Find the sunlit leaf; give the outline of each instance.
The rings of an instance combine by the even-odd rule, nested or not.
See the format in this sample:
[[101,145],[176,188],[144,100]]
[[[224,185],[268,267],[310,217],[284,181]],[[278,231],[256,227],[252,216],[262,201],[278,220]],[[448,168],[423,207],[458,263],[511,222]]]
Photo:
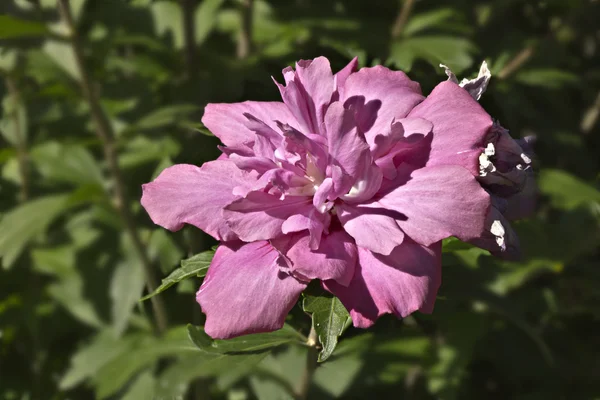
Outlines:
[[51,195],[30,201],[22,205],[15,208],[4,215],[0,221],[0,255],[3,267],[7,268],[11,267],[26,245],[32,241],[36,236],[44,232],[51,223],[60,215],[70,207],[70,199],[69,195]]
[[0,39],[33,36],[40,36],[44,35],[48,32],[45,25],[38,22],[19,19],[8,15],[0,15]]
[[188,332],[190,339],[200,350],[210,353],[231,353],[254,352],[262,351],[286,344],[295,343],[305,343],[303,336],[298,333],[295,329],[288,325],[284,325],[282,329],[273,332],[257,334],[246,335],[226,340],[214,340],[207,335],[202,327],[192,325],[188,325]]
[[521,83],[532,86],[537,86],[552,89],[558,89],[564,86],[577,84],[579,78],[574,73],[562,70],[549,68],[542,68],[538,69],[530,69],[521,71],[516,74],[515,79]]
[[322,348],[318,358],[320,362],[327,360],[333,353],[338,342],[338,338],[349,325],[351,320],[348,312],[337,297],[323,291],[314,293],[306,292],[304,296],[303,305],[304,311],[312,314],[312,324],[318,335]]
[[541,192],[549,196],[553,205],[559,208],[571,209],[584,202],[592,201],[600,203],[600,190],[586,183],[580,179],[564,171],[549,169],[545,169],[540,172],[538,181]]
[[197,277],[202,277],[206,275],[209,266],[215,253],[212,249],[198,254],[188,259],[181,261],[181,267],[173,271],[170,275],[163,279],[160,286],[152,293],[142,298],[141,300],[146,300],[164,291],[173,285],[185,279],[196,276]]

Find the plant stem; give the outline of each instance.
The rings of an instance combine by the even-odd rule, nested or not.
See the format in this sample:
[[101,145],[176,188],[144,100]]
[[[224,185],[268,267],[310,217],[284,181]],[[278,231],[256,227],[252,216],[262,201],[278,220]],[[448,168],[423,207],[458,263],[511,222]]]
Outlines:
[[498,74],[498,78],[504,79],[511,75],[530,59],[534,52],[534,46],[528,46],[522,50],[505,66],[502,69]]
[[242,21],[239,40],[237,50],[237,55],[239,59],[244,59],[248,57],[252,50],[252,22],[253,16],[254,0],[242,0]]
[[414,0],[404,0],[399,14],[393,26],[392,31],[392,38],[398,38],[401,34],[414,6]]
[[[94,87],[94,83],[85,67],[83,53],[79,37],[74,23],[69,4],[69,0],[57,0],[58,8],[62,19],[69,31],[71,39],[71,44],[81,79],[80,83],[83,94],[90,108],[92,118],[96,128],[96,134],[103,144],[104,154],[110,172],[115,183],[114,188],[116,202],[115,206],[125,226],[126,232],[130,236],[135,250],[142,264],[148,292],[152,292],[156,289],[157,285],[152,269],[152,265],[141,239],[134,219],[130,209],[130,205],[121,169],[118,163],[118,155],[115,144],[113,130],[109,120],[101,106],[99,97]],[[161,297],[155,296],[151,298],[158,333],[166,331],[168,325],[166,309]]]
[[195,22],[194,17],[196,6],[196,0],[180,0],[183,17],[184,40],[185,44],[185,55],[187,79],[192,81],[196,73],[195,56],[196,49],[195,46]]
[[305,370],[297,392],[296,398],[299,400],[304,400],[308,398],[308,394],[317,365],[318,359],[318,351],[317,347],[318,343],[318,336],[313,326],[311,328],[307,342],[308,350],[307,354]]

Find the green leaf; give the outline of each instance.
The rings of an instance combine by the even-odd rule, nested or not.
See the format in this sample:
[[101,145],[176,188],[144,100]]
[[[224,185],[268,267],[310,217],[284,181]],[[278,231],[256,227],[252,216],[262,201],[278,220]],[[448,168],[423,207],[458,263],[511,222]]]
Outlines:
[[70,314],[83,323],[95,328],[101,328],[104,324],[98,315],[92,303],[85,297],[84,282],[82,276],[76,267],[76,259],[75,248],[71,246],[63,246],[45,249],[36,249],[32,251],[32,256],[34,267],[37,271],[55,276],[58,281],[49,285],[47,289],[49,295],[66,309]]
[[99,165],[91,154],[85,147],[78,145],[64,145],[54,141],[49,141],[32,149],[31,153],[31,157],[38,170],[43,177],[47,179],[59,182],[64,182],[82,185],[95,184],[102,186],[103,182],[102,172]]
[[173,285],[185,279],[196,276],[201,277],[205,276],[214,255],[214,250],[210,250],[198,254],[188,259],[181,261],[181,267],[173,271],[170,275],[163,279],[160,286],[152,293],[142,298],[141,301],[146,300],[164,291]]
[[411,16],[403,29],[402,34],[405,38],[427,29],[436,28],[444,22],[456,15],[455,9],[447,8],[442,8],[427,12],[426,12]]
[[225,0],[205,0],[197,7],[195,15],[195,26],[196,24],[195,40],[197,45],[201,45],[207,38],[214,28],[217,20],[218,11]]
[[320,362],[327,360],[333,354],[338,342],[338,338],[349,325],[351,320],[348,312],[337,297],[323,291],[312,293],[310,290],[304,293],[303,307],[304,311],[312,314],[312,325],[318,334],[319,340],[322,345],[322,349],[317,360]]
[[468,243],[464,242],[463,242],[457,238],[453,237],[449,237],[451,238],[444,239],[442,245],[442,251],[445,252],[451,252],[459,250],[467,250],[473,248],[474,246]]
[[147,370],[139,374],[123,396],[120,400],[145,400],[152,399],[155,393],[156,381],[151,371]]
[[571,72],[558,69],[546,68],[541,68],[537,69],[532,69],[520,71],[514,78],[519,82],[530,86],[543,87],[550,89],[559,89],[567,85],[574,85],[578,83],[579,79],[577,75]]
[[128,353],[136,344],[145,340],[145,334],[136,334],[128,335],[122,338],[117,338],[111,330],[106,329],[101,331],[93,338],[91,342],[78,350],[71,358],[70,367],[60,381],[59,387],[64,390],[75,387],[87,378],[94,376],[105,365],[120,355]]
[[27,142],[28,132],[28,117],[27,108],[20,102],[15,102],[15,98],[11,96],[7,96],[2,100],[2,105],[4,116],[0,121],[0,134],[11,144],[15,147],[21,146]]
[[263,360],[268,354],[266,351],[261,353],[255,353],[232,355],[213,353],[202,353],[199,355],[188,356],[180,359],[167,368],[159,377],[156,395],[162,398],[176,398],[184,395],[187,390],[187,386],[194,380],[198,378],[205,377],[229,375],[234,375],[239,379],[253,372],[255,366]]
[[54,63],[58,66],[72,78],[79,81],[81,78],[73,50],[70,44],[51,40],[45,43],[42,50],[51,58]]
[[273,332],[257,334],[246,335],[226,340],[214,340],[207,335],[202,327],[191,325],[188,325],[188,333],[191,341],[201,350],[205,352],[222,354],[231,353],[256,352],[269,350],[275,347],[296,342],[303,344],[305,341],[304,337],[293,328],[287,324],[281,329]]
[[112,311],[114,332],[117,336],[121,335],[127,326],[130,317],[134,307],[138,302],[144,287],[144,273],[142,264],[136,253],[133,252],[133,245],[128,236],[123,236],[123,242],[122,247],[125,253],[125,261],[118,264],[111,281],[110,293],[112,301]]
[[126,352],[121,353],[104,364],[93,376],[97,397],[101,399],[111,396],[123,387],[138,371],[152,366],[160,359],[166,357],[183,357],[193,355],[201,357],[203,353],[198,350],[194,345],[189,342],[185,325],[170,329],[161,339],[151,336],[140,337],[136,342],[130,344]]
[[169,32],[172,36],[175,48],[179,49],[183,48],[184,43],[183,26],[181,22],[183,18],[182,10],[178,3],[166,1],[159,1],[152,3],[150,7],[154,21],[154,25],[157,33],[159,36],[163,36]]
[[8,15],[0,15],[0,39],[14,38],[18,37],[39,36],[45,35],[48,31],[45,25],[37,22],[19,19]]
[[165,274],[166,274],[172,271],[174,266],[178,264],[183,254],[182,250],[177,246],[172,238],[166,230],[162,229],[157,229],[152,232],[147,246],[149,255],[153,262],[154,261],[158,260],[161,270]]
[[134,168],[153,161],[160,160],[174,156],[178,154],[180,150],[180,145],[173,138],[167,137],[155,140],[142,136],[137,136],[127,142],[125,149],[119,156],[119,165],[123,168],[127,169]]
[[409,71],[416,59],[422,59],[428,62],[437,69],[440,63],[447,64],[457,75],[472,65],[473,61],[471,54],[475,50],[475,46],[469,41],[465,39],[446,36],[420,36],[397,40],[393,43],[390,52],[388,63],[392,63],[401,69]]
[[199,110],[198,107],[190,104],[180,104],[178,105],[174,105],[168,106],[158,109],[143,117],[135,123],[132,129],[143,130],[154,129],[174,124],[180,123],[182,119]]
[[575,208],[581,204],[587,202],[593,202],[600,203],[600,191],[596,188],[590,185],[565,171],[549,169],[543,169],[539,175],[539,187],[541,192],[549,196],[553,206],[563,209],[571,209]]
[[0,257],[2,257],[2,265],[6,269],[12,266],[27,244],[33,240],[36,236],[44,232],[51,223],[60,215],[70,207],[70,195],[51,195],[30,201],[13,209],[4,215],[0,221]]

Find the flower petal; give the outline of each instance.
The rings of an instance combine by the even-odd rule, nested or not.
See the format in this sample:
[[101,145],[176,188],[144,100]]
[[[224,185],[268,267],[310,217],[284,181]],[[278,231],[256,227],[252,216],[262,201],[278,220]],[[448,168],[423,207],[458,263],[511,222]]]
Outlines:
[[323,122],[326,109],[332,97],[334,88],[334,80],[329,61],[324,57],[319,57],[312,60],[301,60],[296,65],[296,71],[287,68],[283,71],[286,84],[286,86],[281,85],[276,82],[284,102],[289,108],[296,118],[299,123],[300,130],[305,133],[319,134],[323,132]]
[[408,240],[399,246],[388,256],[377,255],[363,248],[358,248],[358,262],[354,276],[350,284],[346,287],[332,281],[325,281],[324,286],[339,298],[349,312],[356,327],[367,328],[373,325],[377,318],[386,313],[392,313],[401,318],[405,317],[418,310],[428,313],[432,312],[437,292],[441,282],[441,243],[428,247],[422,246]]
[[334,102],[329,107],[325,116],[325,124],[327,135],[329,154],[349,177],[348,181],[351,186],[358,177],[362,170],[372,163],[369,147],[363,136],[358,129],[354,116],[354,110],[345,108],[341,102]]
[[202,167],[186,164],[178,164],[166,169],[152,182],[143,185],[143,192],[141,203],[148,213],[153,222],[170,230],[176,231],[182,228],[184,224],[191,224],[201,229],[218,240],[230,240],[237,239],[237,235],[229,228],[222,216],[221,212],[224,207],[238,198],[233,192],[236,187],[250,187],[256,180],[256,174],[239,170],[232,162],[225,160],[219,160],[205,163]]
[[357,260],[357,249],[352,238],[340,228],[322,236],[320,244],[317,250],[311,250],[309,245],[310,237],[305,233],[290,235],[272,240],[273,245],[288,258],[290,262],[289,269],[291,274],[303,280],[308,281],[314,279],[327,280],[332,279],[345,286],[349,284],[354,274],[354,270]]
[[354,57],[346,66],[335,74],[334,75],[334,94],[331,101],[336,101],[344,96],[344,88],[347,78],[358,70],[358,57]]
[[248,127],[250,122],[244,114],[249,114],[266,124],[271,129],[275,130],[277,126],[274,121],[280,121],[295,127],[299,126],[293,115],[284,103],[280,102],[267,102],[245,101],[247,102],[229,104],[221,103],[208,104],[205,109],[204,115],[202,119],[202,123],[227,146],[252,146],[255,140],[256,135],[254,131]]
[[446,81],[437,85],[428,97],[410,112],[409,117],[421,117],[433,123],[433,137],[428,166],[441,165],[458,165],[465,168],[475,175],[479,175],[479,165],[478,158],[482,151],[486,134],[493,124],[489,115],[469,93],[458,85],[450,81]]
[[406,217],[397,219],[398,224],[405,233],[418,243],[425,245],[429,245],[449,236],[456,236],[462,240],[468,240],[478,237],[483,231],[486,216],[490,206],[490,196],[479,184],[473,175],[463,168],[458,166],[442,166],[422,168],[411,172],[409,167],[400,166],[398,175],[398,179],[406,179],[406,183],[395,188],[378,200],[384,207],[404,215]]
[[276,196],[260,191],[254,191],[247,194],[245,198],[239,199],[226,206],[223,211],[223,216],[232,230],[238,235],[241,240],[248,242],[259,240],[266,240],[274,238],[282,234],[281,228],[284,221],[294,214],[307,213],[313,208],[312,199],[306,196],[289,196],[282,199]]
[[225,339],[246,334],[274,331],[282,327],[288,313],[295,304],[301,292],[306,288],[306,284],[302,283],[279,269],[277,262],[279,254],[267,241],[246,244],[239,242],[223,243],[217,250],[201,287],[197,293],[196,298],[206,316],[205,332],[214,339]]
[[356,242],[357,246],[364,248],[379,254],[388,255],[399,245],[403,242],[405,234],[399,227],[395,219],[386,214],[387,210],[377,202],[373,202],[365,207],[352,206],[344,203],[335,206],[338,217],[343,226],[344,230],[350,234]]
[[509,260],[518,260],[520,257],[520,247],[518,237],[508,221],[496,207],[491,207],[486,220],[486,228],[481,236],[470,241],[474,245],[489,251],[495,256]]
[[405,118],[412,109],[424,99],[419,84],[409,79],[406,74],[400,71],[393,71],[382,66],[377,66],[370,68],[363,68],[347,78],[344,87],[344,94],[342,98],[344,105],[354,104],[357,109],[357,119],[360,130],[365,133],[366,143],[373,144],[374,136],[387,130],[394,118]]

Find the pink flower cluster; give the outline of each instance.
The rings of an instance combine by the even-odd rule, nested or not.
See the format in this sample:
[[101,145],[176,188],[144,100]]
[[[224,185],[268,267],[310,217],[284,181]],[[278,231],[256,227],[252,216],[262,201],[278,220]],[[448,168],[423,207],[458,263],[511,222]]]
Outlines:
[[334,75],[326,58],[320,57],[283,70],[285,86],[276,82],[284,102],[252,102],[207,105],[202,122],[224,143],[220,158],[200,166],[181,164],[165,169],[156,180],[143,186],[142,204],[155,223],[173,231],[189,223],[221,241],[196,299],[207,316],[205,332],[217,339],[278,329],[308,283],[316,278],[347,307],[356,327],[370,327],[381,314],[392,313],[402,318],[416,311],[431,312],[441,280],[441,240],[452,235],[501,255],[513,255],[519,248],[506,217],[519,217],[530,204],[532,182],[525,142],[514,141],[476,102],[490,79],[484,63],[478,79],[459,83],[448,69],[449,80],[441,83],[425,98],[418,84],[402,73],[379,66],[357,70],[356,58]]

